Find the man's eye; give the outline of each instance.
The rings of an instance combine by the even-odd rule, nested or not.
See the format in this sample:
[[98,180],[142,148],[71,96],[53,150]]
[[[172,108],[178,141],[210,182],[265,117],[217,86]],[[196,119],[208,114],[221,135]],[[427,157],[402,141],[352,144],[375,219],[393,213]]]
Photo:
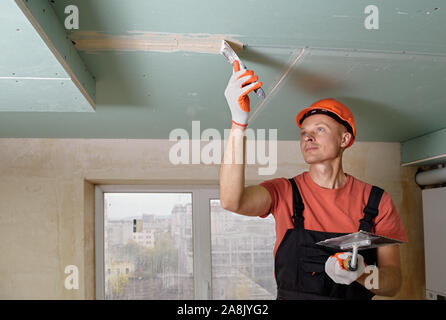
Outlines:
[[318,129],[319,133],[320,132],[324,131],[324,128],[320,127]]

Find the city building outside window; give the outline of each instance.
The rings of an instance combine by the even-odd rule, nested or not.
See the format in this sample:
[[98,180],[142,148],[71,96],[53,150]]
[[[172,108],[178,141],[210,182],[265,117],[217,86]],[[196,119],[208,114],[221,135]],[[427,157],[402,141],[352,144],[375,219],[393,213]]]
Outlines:
[[[121,187],[102,186],[96,190],[99,206],[97,212],[97,235],[98,249],[96,255],[98,279],[97,284],[98,299],[275,299],[276,292],[273,267],[273,250],[275,235],[273,218],[245,217],[225,210],[221,208],[217,189],[178,188],[150,188],[129,192]],[[109,271],[116,270],[115,274]]]

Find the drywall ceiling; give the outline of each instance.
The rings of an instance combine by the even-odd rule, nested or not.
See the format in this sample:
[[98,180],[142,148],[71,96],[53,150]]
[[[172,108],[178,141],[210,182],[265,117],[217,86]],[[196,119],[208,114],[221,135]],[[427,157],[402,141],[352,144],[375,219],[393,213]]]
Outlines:
[[[435,157],[446,153],[444,141],[446,124],[446,35],[446,9],[440,0],[417,1],[413,0],[373,1],[379,13],[378,29],[367,29],[364,24],[371,12],[365,12],[371,1],[355,0],[220,1],[195,0],[191,1],[50,0],[50,4],[62,28],[66,17],[65,8],[69,5],[78,6],[80,22],[79,30],[65,30],[92,76],[96,79],[96,112],[73,112],[60,100],[58,110],[50,107],[46,110],[0,113],[0,137],[99,138],[146,138],[167,139],[174,128],[183,128],[191,133],[192,121],[199,120],[201,129],[216,128],[221,132],[230,126],[230,115],[223,93],[232,71],[230,66],[218,52],[218,43],[222,38],[246,45],[239,55],[250,69],[254,69],[263,83],[267,98],[261,101],[255,96],[251,97],[251,128],[276,128],[279,140],[296,140],[298,132],[295,122],[296,113],[316,100],[326,97],[336,98],[350,106],[356,117],[359,141],[402,141],[403,163]],[[2,100],[2,106],[20,96],[19,92],[6,90],[7,100]],[[36,44],[17,51],[17,56],[26,57]],[[424,144],[425,139],[440,142],[434,145]],[[7,64],[3,58],[0,68]]]
[[[37,111],[44,112],[57,112],[61,111],[78,112],[90,112],[94,111],[95,80],[87,71],[78,54],[72,46],[49,3],[40,1],[30,2],[20,0],[16,1],[9,0],[0,2],[0,20],[2,24],[0,43],[1,50],[0,61],[0,111],[27,112]],[[44,5],[35,6],[39,2]]]

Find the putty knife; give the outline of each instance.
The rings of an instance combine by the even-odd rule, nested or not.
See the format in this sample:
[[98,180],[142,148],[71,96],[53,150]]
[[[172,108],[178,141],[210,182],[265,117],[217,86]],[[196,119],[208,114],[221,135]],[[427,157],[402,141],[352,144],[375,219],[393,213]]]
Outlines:
[[342,236],[333,238],[318,242],[315,244],[344,251],[352,251],[351,259],[345,259],[343,262],[345,268],[351,271],[357,271],[357,256],[358,250],[362,250],[395,244],[400,244],[404,242],[397,240],[360,230],[360,231]]
[[[224,40],[222,40],[222,44],[221,47],[220,52],[232,66],[233,62],[237,60],[239,62],[240,68],[247,69],[246,65],[244,65],[240,58],[239,58],[235,52],[228,43]],[[253,91],[257,94],[258,98],[264,99],[265,98],[265,94],[262,88],[259,88]]]

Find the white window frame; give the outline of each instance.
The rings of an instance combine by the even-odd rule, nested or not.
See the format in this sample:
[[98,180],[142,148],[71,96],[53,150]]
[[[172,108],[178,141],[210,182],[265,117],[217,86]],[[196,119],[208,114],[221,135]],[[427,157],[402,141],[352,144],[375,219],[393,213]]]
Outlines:
[[104,193],[192,193],[192,230],[193,252],[194,292],[194,299],[201,300],[212,300],[212,294],[211,224],[210,217],[210,199],[219,199],[219,188],[215,185],[95,185],[95,259],[96,299],[101,300],[105,300],[104,253]]

